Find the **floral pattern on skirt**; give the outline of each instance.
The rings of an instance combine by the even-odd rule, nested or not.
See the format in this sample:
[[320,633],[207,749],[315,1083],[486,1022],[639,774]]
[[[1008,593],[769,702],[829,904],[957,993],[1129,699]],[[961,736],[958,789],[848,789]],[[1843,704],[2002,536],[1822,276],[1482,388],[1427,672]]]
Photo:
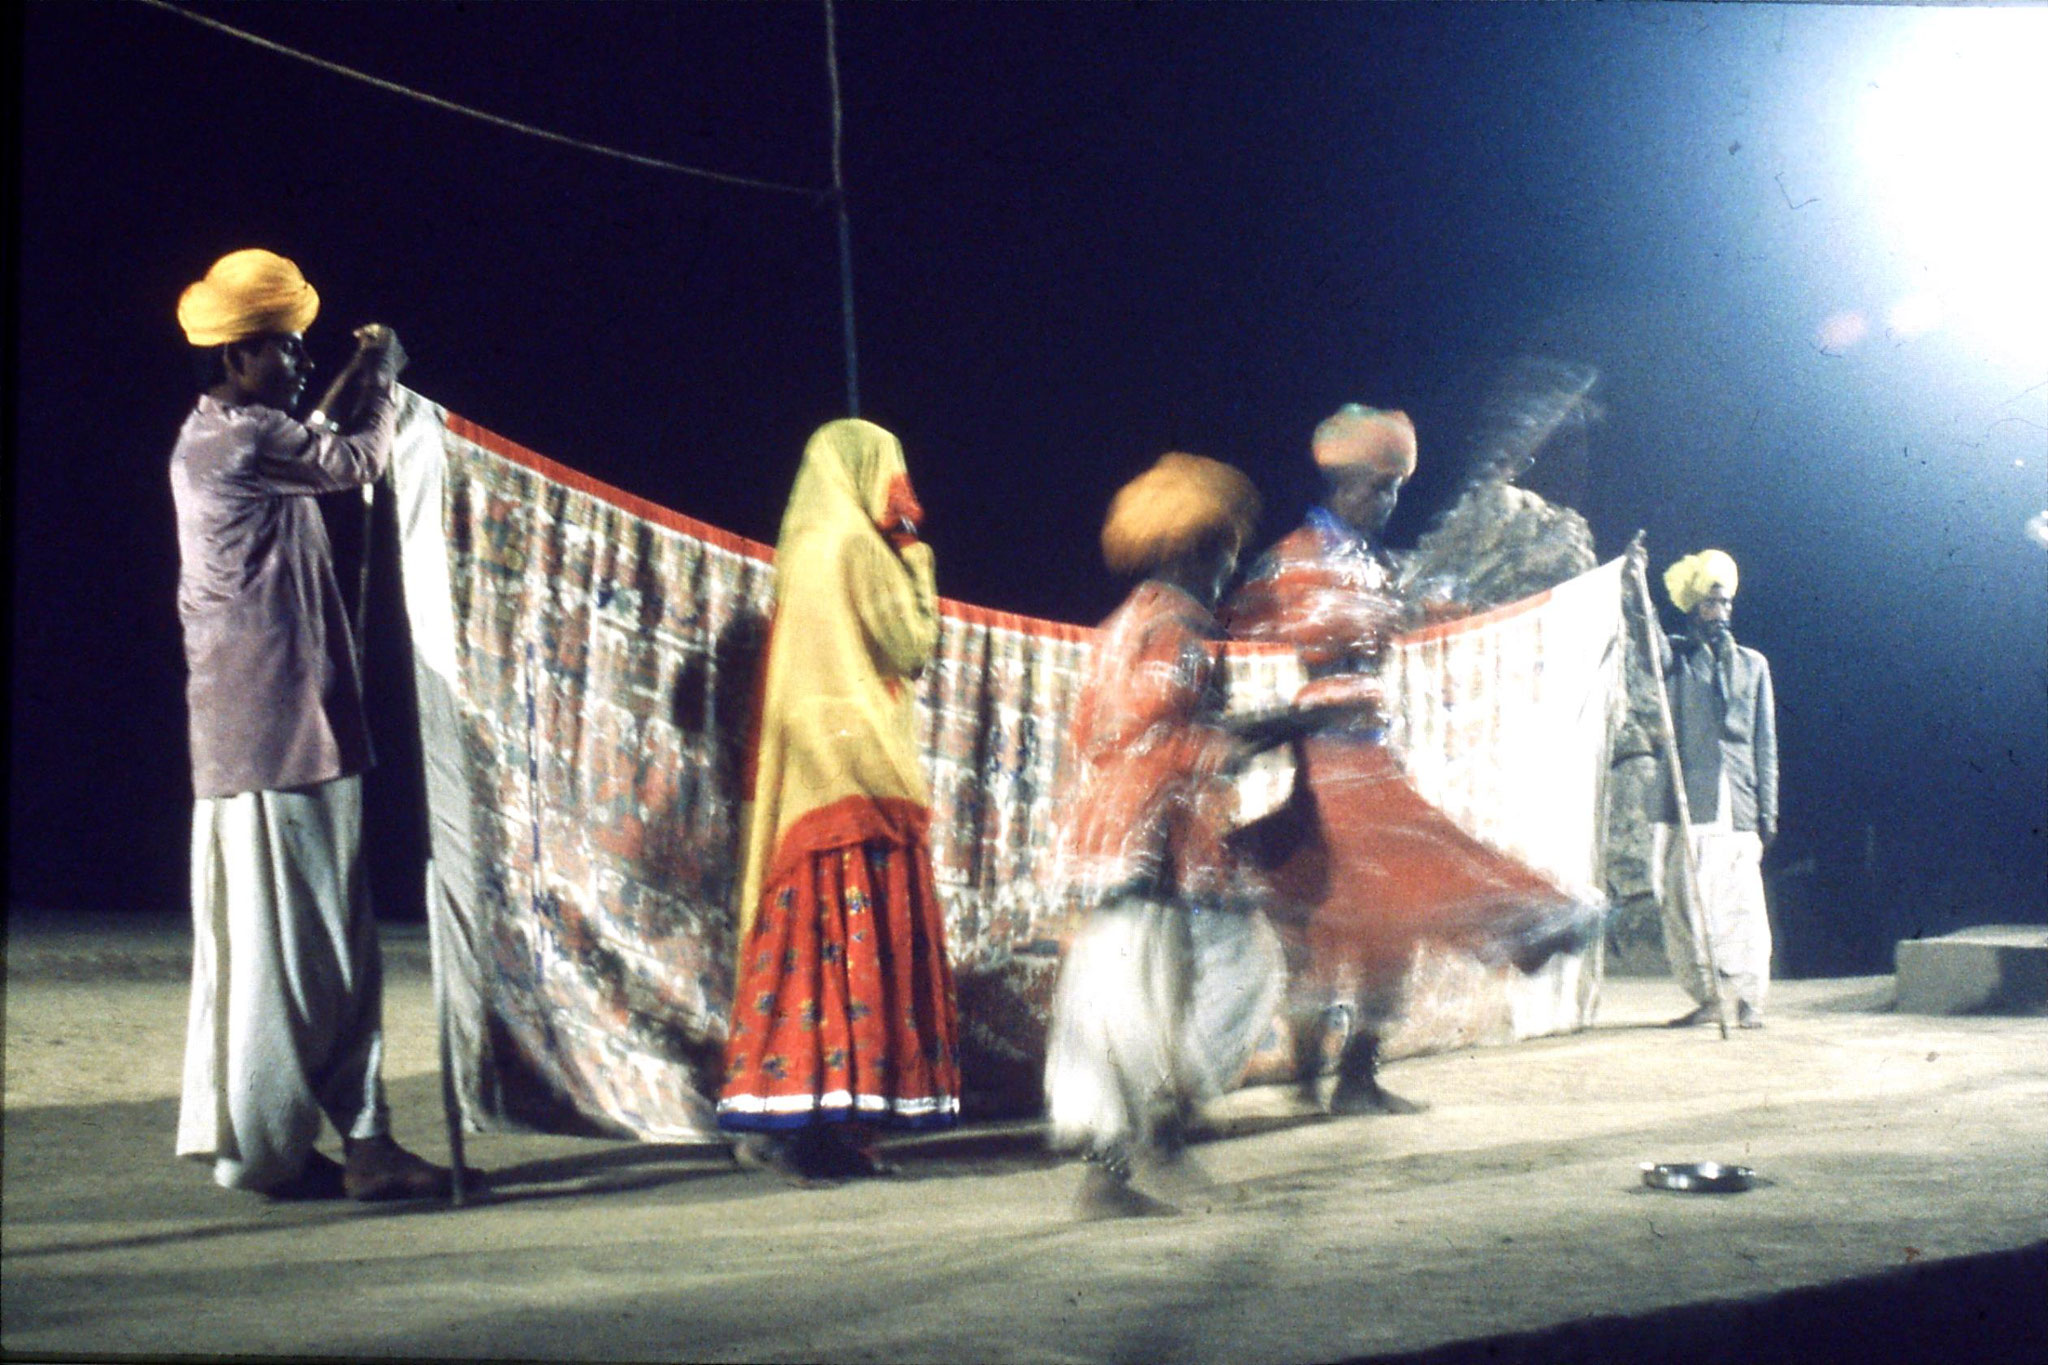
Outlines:
[[719,1126],[731,1130],[790,1130],[816,1122],[854,1119],[898,1127],[927,1128],[948,1125],[957,1119],[960,1092],[953,984],[929,853],[923,844],[871,839],[861,843],[812,851],[764,888],[756,920],[743,942],[726,1051],[726,1077],[718,1105]]

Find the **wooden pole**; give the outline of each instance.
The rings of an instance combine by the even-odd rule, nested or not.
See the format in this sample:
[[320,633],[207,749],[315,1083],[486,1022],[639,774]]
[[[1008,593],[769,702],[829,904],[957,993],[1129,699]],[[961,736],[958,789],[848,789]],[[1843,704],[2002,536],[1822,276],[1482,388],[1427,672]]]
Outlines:
[[359,682],[363,682],[364,664],[367,657],[366,627],[371,574],[371,556],[373,550],[378,489],[385,479],[381,478],[360,487],[363,504],[358,572],[351,624],[358,665]]
[[1706,962],[1710,994],[1722,1040],[1730,1038],[1728,1015],[1699,888],[1695,854],[1690,840],[1691,820],[1675,729],[1662,667],[1657,615],[1644,567],[1643,536],[1639,531],[1631,546],[1630,571],[1635,580],[1644,621],[1644,644],[1653,674],[1668,777],[1673,789],[1678,819],[1676,833],[1682,847],[1682,887],[1688,918],[1695,927]]
[[466,1203],[468,1173],[455,1073],[448,982],[448,973],[452,968],[450,954],[452,947],[447,938],[453,927],[447,923],[448,912],[440,891],[435,865],[430,858],[427,865],[425,893],[429,930],[430,958],[437,1031],[437,1045],[445,1129],[450,1150],[451,1206],[460,1208]]
[[857,349],[849,212],[846,198],[843,165],[843,117],[836,37],[836,20],[834,0],[823,0],[827,45],[828,84],[831,105],[830,150],[833,201],[835,205],[841,290],[843,344],[846,374],[847,416],[860,416]]

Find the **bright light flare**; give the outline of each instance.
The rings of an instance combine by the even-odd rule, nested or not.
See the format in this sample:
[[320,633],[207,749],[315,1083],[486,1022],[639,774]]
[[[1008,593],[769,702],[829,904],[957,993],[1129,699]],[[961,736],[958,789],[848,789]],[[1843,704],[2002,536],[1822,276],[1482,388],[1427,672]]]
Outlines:
[[2030,372],[2048,367],[2048,140],[2048,8],[1938,10],[1921,15],[1887,66],[1865,90],[1861,153],[1904,265],[1926,289],[1902,332],[1944,324]]
[[1859,343],[1869,334],[1869,322],[1861,311],[1847,310],[1830,315],[1817,328],[1816,341],[1820,350],[1829,355],[1842,355]]
[[1886,332],[1894,338],[1909,339],[1939,330],[1944,321],[1941,301],[1938,295],[1930,293],[1919,293],[1898,301],[1887,311]]

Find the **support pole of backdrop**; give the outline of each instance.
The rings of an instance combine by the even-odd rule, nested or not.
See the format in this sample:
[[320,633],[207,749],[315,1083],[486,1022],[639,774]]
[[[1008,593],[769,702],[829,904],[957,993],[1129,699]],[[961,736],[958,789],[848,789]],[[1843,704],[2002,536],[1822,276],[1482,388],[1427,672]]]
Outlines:
[[435,864],[430,857],[425,868],[425,902],[429,932],[430,958],[444,1122],[450,1154],[451,1206],[459,1208],[467,1203],[469,1173],[466,1162],[460,1100],[457,1088],[450,1000],[453,945],[448,939],[454,928],[449,922],[450,911],[442,897]]
[[1730,1039],[1727,1008],[1699,886],[1695,854],[1691,840],[1692,825],[1673,718],[1663,672],[1657,613],[1647,579],[1641,531],[1632,543],[1629,570],[1637,588],[1644,621],[1644,644],[1654,679],[1668,778],[1672,786],[1678,823],[1674,832],[1681,846],[1682,892],[1689,921],[1694,925],[1704,957],[1711,999],[1722,1040]]
[[845,189],[842,152],[843,138],[843,113],[836,36],[835,0],[823,0],[826,36],[829,89],[831,105],[831,192],[836,214],[847,394],[847,414],[855,418],[860,415],[856,332],[849,214]]

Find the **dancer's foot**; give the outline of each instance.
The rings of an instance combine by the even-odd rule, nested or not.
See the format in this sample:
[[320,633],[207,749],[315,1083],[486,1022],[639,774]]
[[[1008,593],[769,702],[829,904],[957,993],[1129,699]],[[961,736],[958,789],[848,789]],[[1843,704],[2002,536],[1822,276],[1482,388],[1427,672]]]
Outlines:
[[1294,1085],[1299,1101],[1312,1109],[1321,1110],[1320,1081],[1326,1067],[1326,1040],[1328,1033],[1328,1010],[1320,1014],[1296,1021],[1293,1034],[1293,1051]]
[[427,1161],[401,1147],[387,1134],[369,1138],[344,1140],[344,1188],[350,1199],[368,1202],[428,1198],[447,1198],[452,1191],[451,1171]]
[[1198,1105],[1184,1096],[1153,1121],[1149,1144],[1143,1156],[1147,1163],[1154,1166],[1170,1166],[1182,1160],[1201,1120]]
[[1425,1106],[1387,1091],[1378,1082],[1378,1038],[1375,1032],[1360,1032],[1347,1040],[1338,1064],[1338,1078],[1331,1095],[1328,1111],[1335,1116],[1379,1115],[1408,1115],[1423,1112]]
[[1712,1023],[1716,1018],[1716,1012],[1713,1003],[1702,1003],[1684,1015],[1669,1021],[1664,1027],[1671,1028],[1687,1028]]
[[1737,1026],[1744,1029],[1760,1029],[1764,1027],[1764,1020],[1760,1010],[1747,1001],[1738,1002],[1737,1017]]
[[881,1155],[878,1137],[863,1125],[836,1124],[825,1127],[821,1156],[830,1173],[841,1177],[860,1178],[876,1178],[899,1174],[899,1167]]
[[1121,1175],[1104,1164],[1091,1161],[1086,1168],[1076,1210],[1077,1216],[1082,1222],[1131,1217],[1170,1216],[1180,1212],[1174,1206],[1148,1196],[1131,1185],[1127,1175]]
[[1425,1112],[1427,1106],[1392,1093],[1383,1087],[1373,1077],[1358,1082],[1342,1077],[1332,1091],[1328,1112],[1334,1116],[1383,1115],[1411,1115]]
[[734,1142],[731,1153],[735,1165],[744,1171],[777,1175],[800,1182],[808,1177],[794,1157],[791,1143],[786,1139],[771,1134],[745,1133]]

